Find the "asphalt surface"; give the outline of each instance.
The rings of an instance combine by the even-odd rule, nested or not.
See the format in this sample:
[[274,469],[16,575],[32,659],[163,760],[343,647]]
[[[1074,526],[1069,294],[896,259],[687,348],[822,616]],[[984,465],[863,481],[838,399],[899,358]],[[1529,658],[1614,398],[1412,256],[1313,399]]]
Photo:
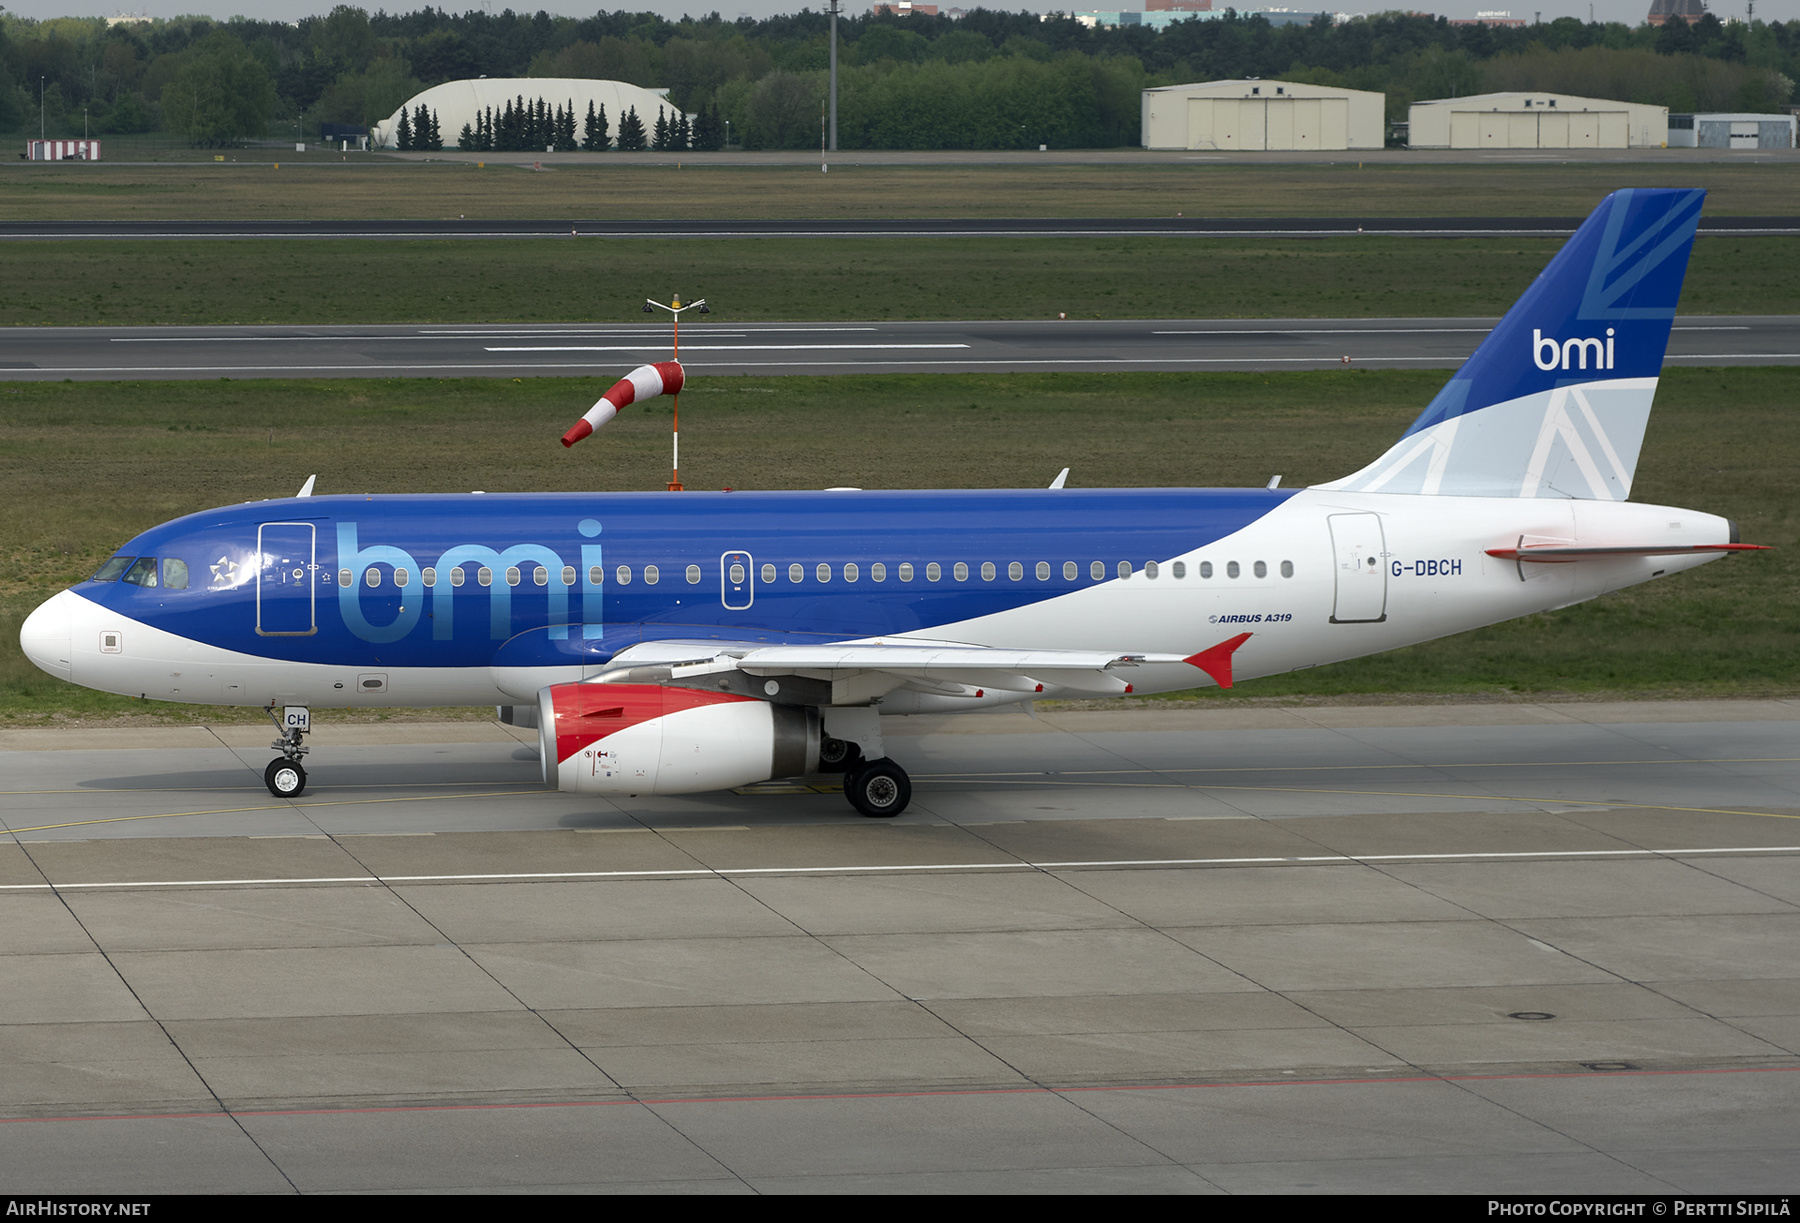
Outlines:
[[308,794],[278,803],[259,784],[270,732],[256,727],[0,731],[0,922],[0,1159],[10,1193],[419,1191],[1791,1193],[1800,1156],[1800,769],[1792,701],[1624,705],[1074,711],[897,720],[888,747],[916,778],[914,806],[894,822],[857,819],[825,777],[687,798],[606,801],[545,791],[529,744],[491,723],[340,726],[316,733]]
[[[1427,218],[1172,218],[1013,219],[991,218],[736,220],[474,219],[218,221],[0,221],[0,241],[159,239],[163,240],[316,239],[464,239],[595,238],[628,239],[920,237],[979,236],[1040,237],[1143,236],[1324,238],[1366,234],[1429,238],[1500,236],[1567,236],[1582,222],[1580,217]],[[1800,216],[1703,218],[1701,235],[1800,235]]]
[[[1453,369],[1468,357],[1496,319],[1104,320],[966,322],[733,324],[714,317],[684,328],[681,358],[691,372],[708,375],[924,372],[1009,372],[1153,370],[1276,370],[1338,367]],[[615,376],[640,363],[670,358],[668,324],[564,324],[534,325],[429,325],[128,328],[0,328],[0,380],[426,376]],[[1666,361],[1670,365],[1788,365],[1800,363],[1800,316],[1692,316],[1677,320]]]

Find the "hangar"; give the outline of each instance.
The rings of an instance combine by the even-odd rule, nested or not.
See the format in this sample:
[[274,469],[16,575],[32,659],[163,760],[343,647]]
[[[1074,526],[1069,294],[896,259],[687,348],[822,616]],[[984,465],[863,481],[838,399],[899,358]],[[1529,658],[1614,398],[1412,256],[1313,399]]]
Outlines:
[[1327,150],[1378,149],[1383,147],[1384,94],[1283,81],[1246,79],[1217,81],[1146,89],[1142,94],[1142,145],[1148,149],[1229,150]]
[[1796,147],[1796,116],[1758,113],[1671,114],[1669,140],[1670,147],[1689,147],[1743,149],[1786,149]]
[[541,98],[551,107],[572,108],[580,124],[590,101],[605,110],[611,130],[616,136],[619,118],[634,106],[647,131],[653,126],[660,107],[674,116],[679,110],[668,101],[668,89],[649,89],[618,81],[572,78],[481,78],[447,82],[430,88],[409,99],[387,119],[371,127],[371,141],[376,147],[397,148],[397,133],[401,112],[412,114],[421,104],[436,115],[446,147],[454,147],[464,124],[475,127],[477,115],[489,107],[497,114],[521,96],[529,103]]
[[1666,148],[1669,138],[1668,108],[1664,107],[1550,93],[1502,92],[1468,97],[1417,102],[1409,108],[1409,146],[1415,148],[1480,149],[1553,149]]

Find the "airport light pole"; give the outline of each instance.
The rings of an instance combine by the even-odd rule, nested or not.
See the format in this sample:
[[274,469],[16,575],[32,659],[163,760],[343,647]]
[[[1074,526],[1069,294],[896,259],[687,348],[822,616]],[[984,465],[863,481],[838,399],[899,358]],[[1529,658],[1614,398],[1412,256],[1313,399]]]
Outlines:
[[[654,309],[660,309],[671,313],[673,328],[673,360],[679,363],[679,318],[684,311],[696,309],[703,315],[711,313],[704,298],[683,305],[678,294],[673,297],[671,304],[664,304],[647,298],[643,307],[643,313],[654,313]],[[672,471],[667,491],[683,491],[684,487],[679,478],[679,393],[671,396],[673,408],[672,431]]]
[[838,127],[837,123],[838,81],[837,56],[838,51],[837,20],[840,10],[840,0],[830,0],[829,12],[830,16],[829,89],[829,150],[834,153],[838,150]]

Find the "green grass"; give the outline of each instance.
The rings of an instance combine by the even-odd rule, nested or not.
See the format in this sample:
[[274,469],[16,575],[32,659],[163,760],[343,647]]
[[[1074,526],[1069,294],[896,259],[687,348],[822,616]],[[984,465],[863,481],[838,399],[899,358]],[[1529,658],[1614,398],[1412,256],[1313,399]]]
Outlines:
[[[1367,237],[1320,240],[1149,238],[988,238],[680,240],[89,242],[7,244],[8,265],[43,272],[14,278],[0,301],[0,325],[167,325],[529,322],[636,319],[645,295],[705,295],[718,323],[766,320],[1081,318],[1498,316],[1516,300],[1560,247],[1562,239],[1409,239]],[[1800,299],[1800,238],[1703,238],[1694,249],[1681,306],[1689,314],[1788,313]]]
[[[1800,192],[1800,166],[1788,161],[1759,163],[1689,162],[1677,156],[1626,162],[1521,163],[1412,161],[1402,154],[1328,164],[1271,162],[1260,158],[1151,160],[1155,155],[1121,151],[1100,164],[966,164],[952,156],[905,165],[857,164],[857,153],[846,154],[823,176],[811,160],[770,166],[754,155],[618,155],[539,158],[545,171],[532,172],[533,154],[488,155],[485,168],[467,162],[271,149],[231,152],[218,164],[207,150],[181,164],[118,164],[144,155],[117,144],[106,146],[110,161],[91,164],[0,162],[0,216],[16,220],[551,218],[674,219],[965,217],[1354,216],[1584,216],[1612,190],[1640,185],[1707,188],[1709,215],[1792,215]],[[151,157],[186,157],[182,151],[158,148]]]
[[[136,532],[185,512],[256,498],[289,495],[315,471],[321,492],[484,491],[658,488],[667,477],[668,405],[635,406],[585,446],[565,451],[556,440],[595,396],[590,380],[530,379],[11,384],[0,391],[0,725],[144,710],[141,704],[70,687],[38,672],[18,654],[16,625],[41,598],[83,577]],[[1441,373],[1335,371],[1299,374],[933,375],[704,380],[683,394],[684,480],[691,488],[924,487],[1037,487],[1069,464],[1072,486],[1261,485],[1279,471],[1288,487],[1338,477],[1389,446],[1435,392]],[[1677,370],[1666,374],[1645,445],[1633,498],[1733,516],[1749,541],[1780,546],[1570,608],[1363,660],[1258,681],[1212,699],[1418,693],[1488,698],[1557,695],[1747,696],[1800,694],[1800,613],[1792,596],[1800,564],[1795,476],[1800,449],[1800,368]]]

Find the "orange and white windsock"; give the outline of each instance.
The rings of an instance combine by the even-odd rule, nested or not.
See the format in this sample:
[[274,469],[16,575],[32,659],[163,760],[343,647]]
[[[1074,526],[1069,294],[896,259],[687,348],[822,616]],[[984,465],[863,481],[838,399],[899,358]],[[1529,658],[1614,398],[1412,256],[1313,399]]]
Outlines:
[[614,417],[618,411],[631,404],[663,394],[677,394],[683,387],[685,375],[679,362],[669,361],[640,366],[608,389],[601,398],[561,439],[564,447],[570,447]]

